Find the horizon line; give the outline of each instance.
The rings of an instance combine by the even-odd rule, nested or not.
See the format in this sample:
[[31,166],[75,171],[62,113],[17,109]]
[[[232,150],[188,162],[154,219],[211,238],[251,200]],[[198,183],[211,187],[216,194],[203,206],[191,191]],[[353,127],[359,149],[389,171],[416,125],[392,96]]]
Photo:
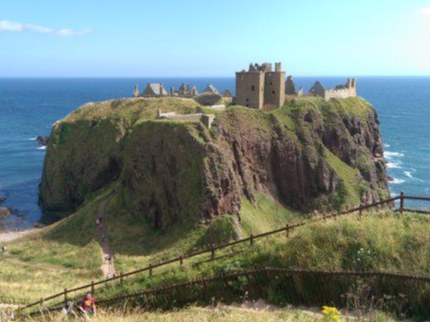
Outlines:
[[[171,79],[182,79],[191,78],[195,79],[220,78],[224,78],[235,79],[235,76],[0,76],[0,79],[134,79],[162,78]],[[294,78],[306,78],[329,77],[334,77],[338,78],[343,77],[366,78],[409,78],[413,77],[422,78],[429,78],[430,75],[358,75],[354,76],[348,75],[313,75],[295,76],[293,75]]]

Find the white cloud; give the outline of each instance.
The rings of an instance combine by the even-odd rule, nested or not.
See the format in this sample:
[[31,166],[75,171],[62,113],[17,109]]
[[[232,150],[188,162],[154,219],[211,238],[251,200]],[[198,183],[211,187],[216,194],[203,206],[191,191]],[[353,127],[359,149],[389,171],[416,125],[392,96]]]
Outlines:
[[41,33],[50,34],[58,36],[68,36],[81,35],[88,34],[94,31],[91,29],[83,29],[77,30],[68,28],[56,29],[51,28],[43,26],[31,24],[26,24],[5,20],[0,20],[0,32],[5,31],[13,32],[17,32],[28,31]]
[[422,13],[422,14],[429,18],[430,18],[430,6],[427,7],[423,8],[419,11]]

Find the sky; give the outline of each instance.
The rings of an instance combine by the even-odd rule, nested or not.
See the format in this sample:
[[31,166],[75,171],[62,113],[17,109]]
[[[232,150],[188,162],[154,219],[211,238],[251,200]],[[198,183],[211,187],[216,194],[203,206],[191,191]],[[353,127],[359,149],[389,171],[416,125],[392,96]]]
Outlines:
[[62,0],[0,0],[0,77],[234,77],[234,73],[247,67],[250,62],[256,63],[281,61],[287,74],[301,76],[430,76],[430,0],[196,0]]

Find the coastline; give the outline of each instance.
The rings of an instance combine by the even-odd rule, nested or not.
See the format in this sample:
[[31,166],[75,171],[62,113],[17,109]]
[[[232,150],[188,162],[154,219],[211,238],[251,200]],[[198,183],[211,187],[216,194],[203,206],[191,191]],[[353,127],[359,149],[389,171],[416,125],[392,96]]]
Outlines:
[[7,243],[13,241],[14,241],[22,237],[26,236],[39,230],[40,229],[34,228],[28,228],[30,229],[15,231],[0,231],[0,243]]

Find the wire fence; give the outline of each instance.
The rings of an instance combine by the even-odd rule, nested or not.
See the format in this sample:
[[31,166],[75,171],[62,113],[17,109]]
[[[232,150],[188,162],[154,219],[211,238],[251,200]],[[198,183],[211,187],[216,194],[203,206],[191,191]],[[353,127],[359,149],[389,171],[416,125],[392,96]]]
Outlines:
[[[333,218],[337,218],[341,216],[356,214],[360,217],[367,210],[385,206],[393,207],[396,201],[400,201],[398,210],[401,214],[405,209],[405,200],[413,200],[430,201],[430,197],[412,196],[406,196],[403,192],[399,196],[366,205],[362,205],[345,211],[326,214],[298,223],[290,224],[275,230],[256,235],[250,235],[249,237],[220,245],[211,245],[208,249],[204,249],[199,251],[182,255],[159,263],[151,264],[141,269],[126,273],[121,273],[117,276],[105,280],[101,280],[96,282],[92,281],[88,284],[71,289],[64,289],[64,291],[42,299],[38,301],[19,308],[18,314],[23,314],[27,309],[38,307],[48,307],[48,304],[54,300],[60,301],[65,304],[72,299],[77,298],[84,292],[89,291],[95,294],[96,288],[105,285],[112,285],[115,281],[123,283],[126,278],[140,274],[145,273],[151,278],[155,270],[176,263],[182,266],[185,261],[198,256],[208,255],[211,261],[217,260],[216,253],[221,250],[241,244],[246,244],[253,246],[256,240],[273,235],[283,233],[288,237],[292,231],[300,227]],[[412,208],[407,211],[414,211]]]

